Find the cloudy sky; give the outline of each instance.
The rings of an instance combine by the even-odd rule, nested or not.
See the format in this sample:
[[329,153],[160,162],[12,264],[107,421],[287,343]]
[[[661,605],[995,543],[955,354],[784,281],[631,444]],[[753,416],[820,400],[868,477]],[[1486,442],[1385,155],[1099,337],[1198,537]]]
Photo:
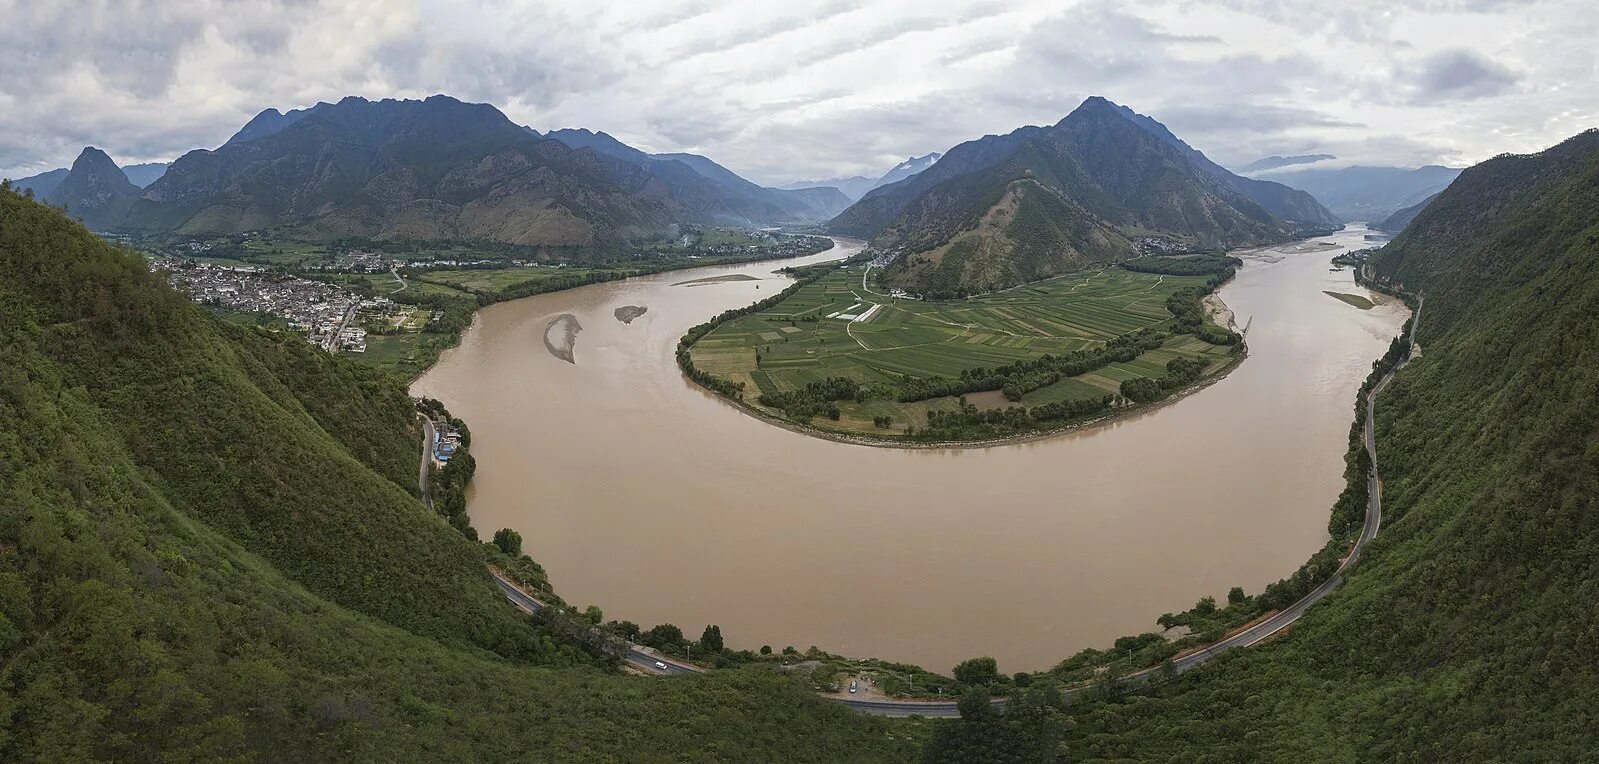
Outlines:
[[1155,117],[1216,160],[1235,168],[1269,154],[1325,153],[1367,164],[1469,164],[1503,152],[1533,151],[1599,123],[1599,9],[1592,0],[1191,0],[1178,2],[865,0],[654,0],[636,3],[583,0],[163,0],[0,1],[0,176],[19,177],[69,163],[84,144],[98,145],[123,164],[170,159],[192,148],[217,146],[263,107],[293,108],[346,96],[419,97],[438,92],[497,105],[514,120],[541,130],[578,126],[607,131],[644,150],[701,152],[760,183],[878,173],[909,155],[943,150],[966,139],[1060,119],[1087,95],[1100,94]]

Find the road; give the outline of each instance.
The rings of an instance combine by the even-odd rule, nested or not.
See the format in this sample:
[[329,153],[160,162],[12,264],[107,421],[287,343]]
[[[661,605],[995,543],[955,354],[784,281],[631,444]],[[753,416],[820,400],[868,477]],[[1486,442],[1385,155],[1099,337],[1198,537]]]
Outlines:
[[335,352],[339,345],[339,338],[343,331],[354,318],[359,308],[359,304],[351,304],[344,314],[340,322],[324,340],[323,347],[327,352]]
[[[624,660],[632,667],[650,674],[679,674],[700,672],[704,669],[655,653],[651,648],[631,643]],[[496,572],[491,571],[491,575],[501,590],[512,603],[526,612],[535,613],[545,608],[545,604],[526,593]]]
[[[1356,563],[1365,547],[1379,533],[1382,517],[1382,482],[1378,472],[1374,428],[1377,398],[1393,377],[1414,355],[1408,356],[1383,377],[1367,396],[1363,438],[1372,466],[1368,484],[1368,507],[1362,528],[1348,555],[1331,578],[1288,607],[1265,619],[1215,643],[1172,660],[1175,670],[1182,672],[1206,662],[1228,650],[1253,646],[1279,633],[1294,623],[1340,584],[1347,570]],[[956,701],[872,700],[840,694],[825,694],[825,698],[865,713],[886,716],[958,717]],[[704,669],[656,654],[645,647],[631,644],[625,660],[632,666],[651,674],[676,674],[698,672]],[[514,604],[531,614],[545,606],[494,572],[495,581]],[[1122,687],[1133,688],[1145,685],[1159,674],[1161,667],[1151,667],[1125,676],[1120,681]],[[1069,703],[1098,689],[1093,685],[1062,688],[1061,693]],[[1415,339],[1425,296],[1419,299],[1411,324],[1410,350],[1412,354],[1420,351]],[[996,699],[993,706],[1003,708],[1003,699]]]
[[419,486],[423,502],[428,508],[432,510],[432,501],[429,489],[429,468],[431,461],[431,454],[435,428],[431,417],[424,415],[424,433],[422,441],[421,458],[419,464]]

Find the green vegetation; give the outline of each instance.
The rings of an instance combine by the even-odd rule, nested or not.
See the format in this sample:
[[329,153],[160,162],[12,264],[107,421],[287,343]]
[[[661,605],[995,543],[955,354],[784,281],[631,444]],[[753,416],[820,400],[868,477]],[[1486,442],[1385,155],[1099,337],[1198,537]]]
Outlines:
[[1009,436],[1067,425],[1131,405],[1153,401],[1231,366],[1240,355],[1240,337],[1204,319],[1202,296],[1230,277],[1236,260],[1211,259],[1212,267],[1188,276],[1151,275],[1118,269],[1077,273],[957,302],[895,299],[864,288],[865,265],[822,266],[797,272],[799,281],[780,294],[692,329],[680,344],[679,361],[694,381],[771,415],[837,434],[907,441],[969,440]]
[[55,211],[6,191],[0,196],[0,418],[0,760],[558,760],[702,758],[754,761],[777,751],[798,760],[905,759],[915,754],[921,728],[864,717],[817,701],[804,682],[761,667],[662,681],[616,675],[605,660],[507,605],[487,576],[484,564],[504,562],[426,509],[416,494],[420,445],[414,406],[395,379],[314,349],[296,337],[223,322],[166,287],[135,253],[116,250]]

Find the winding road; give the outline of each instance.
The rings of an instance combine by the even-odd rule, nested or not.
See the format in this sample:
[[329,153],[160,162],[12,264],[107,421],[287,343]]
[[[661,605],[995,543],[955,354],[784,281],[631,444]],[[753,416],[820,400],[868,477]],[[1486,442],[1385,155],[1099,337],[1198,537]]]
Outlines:
[[[1186,671],[1234,648],[1246,648],[1260,643],[1288,628],[1339,585],[1348,569],[1356,563],[1365,547],[1379,532],[1382,519],[1382,482],[1378,472],[1374,427],[1377,398],[1400,368],[1420,352],[1415,337],[1425,300],[1421,297],[1411,322],[1409,353],[1373,387],[1367,396],[1363,434],[1365,447],[1373,466],[1368,482],[1368,507],[1362,528],[1349,553],[1331,578],[1288,607],[1213,644],[1172,659],[1172,664],[1178,672]],[[865,713],[887,716],[955,717],[959,715],[956,702],[952,700],[878,700],[838,694],[823,694],[825,698]],[[700,667],[659,654],[647,647],[630,643],[624,659],[631,667],[645,673],[659,675],[703,672]],[[523,591],[496,571],[490,573],[508,600],[526,612],[534,613],[545,608],[545,604]],[[1119,680],[1121,687],[1134,688],[1146,685],[1160,673],[1161,667],[1151,667],[1127,675]],[[1069,703],[1099,689],[1095,685],[1080,685],[1061,689],[1062,694]],[[425,474],[427,451],[424,440],[423,469]],[[994,706],[1003,707],[1004,699],[995,699]]]

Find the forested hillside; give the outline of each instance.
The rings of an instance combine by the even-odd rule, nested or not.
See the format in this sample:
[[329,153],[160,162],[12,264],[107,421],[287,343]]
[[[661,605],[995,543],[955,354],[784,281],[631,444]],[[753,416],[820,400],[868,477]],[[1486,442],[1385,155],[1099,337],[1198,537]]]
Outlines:
[[57,211],[5,190],[0,193],[0,430],[0,760],[583,760],[666,756],[688,751],[726,760],[765,758],[774,750],[796,759],[902,758],[915,749],[908,733],[814,700],[805,686],[771,671],[738,671],[678,680],[629,678],[544,631],[505,603],[485,573],[485,553],[414,496],[419,445],[411,403],[395,382],[291,338],[222,323],[166,287],[134,253],[114,249]]
[[1069,760],[1480,761],[1574,761],[1591,759],[1599,744],[1594,710],[1599,704],[1599,559],[1599,328],[1599,132],[1588,132],[1536,156],[1502,156],[1467,171],[1374,259],[1377,278],[1426,295],[1418,334],[1424,353],[1403,369],[1378,401],[1378,462],[1385,480],[1383,529],[1342,586],[1273,644],[1241,652],[1192,672],[1160,691],[1074,708],[1061,751]]

